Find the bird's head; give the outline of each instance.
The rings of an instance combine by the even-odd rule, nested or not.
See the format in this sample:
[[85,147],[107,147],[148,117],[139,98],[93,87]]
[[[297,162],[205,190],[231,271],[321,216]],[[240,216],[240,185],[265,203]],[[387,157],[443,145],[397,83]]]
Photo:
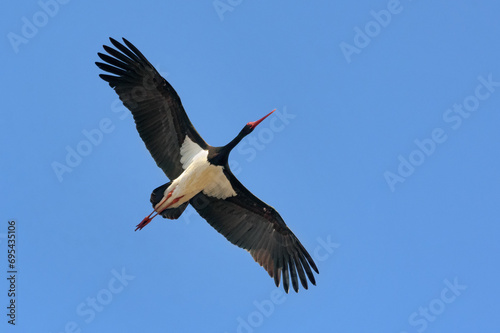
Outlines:
[[232,149],[246,136],[252,132],[258,124],[259,124],[266,118],[272,114],[276,109],[274,109],[269,113],[265,116],[258,120],[253,122],[248,122],[234,139],[226,145],[221,147],[216,147],[214,151],[209,153],[208,159],[211,164],[218,165],[224,165],[227,163],[229,154]]
[[243,129],[242,132],[246,135],[250,134],[261,122],[273,113],[276,109],[273,110],[265,116],[258,120],[253,122],[248,122]]

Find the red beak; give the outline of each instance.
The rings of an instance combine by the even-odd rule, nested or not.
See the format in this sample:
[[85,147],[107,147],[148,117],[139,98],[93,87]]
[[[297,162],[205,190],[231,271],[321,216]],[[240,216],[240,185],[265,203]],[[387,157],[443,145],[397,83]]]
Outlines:
[[262,118],[256,121],[247,123],[247,125],[250,125],[250,128],[253,129],[258,125],[265,119],[273,113],[276,109],[273,110],[268,114]]

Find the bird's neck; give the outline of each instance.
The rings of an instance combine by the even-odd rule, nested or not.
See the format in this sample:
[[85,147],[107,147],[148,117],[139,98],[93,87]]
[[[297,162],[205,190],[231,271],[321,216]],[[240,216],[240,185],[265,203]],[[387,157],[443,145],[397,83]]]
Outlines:
[[216,153],[212,156],[209,155],[208,159],[211,164],[220,165],[225,165],[228,163],[228,159],[229,155],[232,150],[246,135],[245,135],[242,130],[234,139],[224,146],[222,147],[216,148],[215,152]]
[[227,150],[227,154],[229,155],[229,152],[243,139],[246,135],[242,130],[233,140],[229,142],[226,146],[222,147],[223,150]]

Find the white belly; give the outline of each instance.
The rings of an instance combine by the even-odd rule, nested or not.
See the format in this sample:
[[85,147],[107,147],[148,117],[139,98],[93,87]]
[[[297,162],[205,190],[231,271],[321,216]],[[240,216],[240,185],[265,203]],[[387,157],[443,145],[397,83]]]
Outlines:
[[224,175],[222,166],[211,165],[207,159],[208,151],[203,149],[193,142],[186,136],[185,140],[181,148],[181,162],[185,171],[177,178],[173,182],[164,192],[164,197],[173,191],[171,196],[165,201],[155,207],[156,211],[162,211],[165,207],[172,208],[177,207],[188,201],[202,190],[204,194],[221,199],[237,195],[228,180]]

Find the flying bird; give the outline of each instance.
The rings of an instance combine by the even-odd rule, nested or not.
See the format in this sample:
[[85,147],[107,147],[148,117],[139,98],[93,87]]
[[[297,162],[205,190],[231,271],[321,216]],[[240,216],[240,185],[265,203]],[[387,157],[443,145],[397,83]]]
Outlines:
[[275,110],[256,121],[247,123],[235,138],[223,147],[214,147],[206,143],[191,123],[175,90],[157,71],[140,51],[131,43],[124,38],[122,43],[110,38],[111,43],[114,47],[103,45],[104,50],[109,54],[97,53],[104,62],[95,62],[98,67],[109,74],[98,75],[113,88],[125,106],[131,111],[139,134],[156,163],[171,181],[153,190],[150,200],[155,210],[138,224],[136,230],[144,228],[157,215],[170,219],[178,219],[189,204],[213,227],[230,242],[248,251],[257,263],[264,267],[279,288],[282,275],[284,290],[289,293],[290,278],[294,291],[299,291],[299,279],[304,289],[308,288],[307,277],[312,284],[316,284],[312,270],[319,272],[312,258],[275,209],[262,201],[245,188],[232,173],[228,164],[228,158],[231,151],[244,137],[248,135],[266,118],[272,114]]

